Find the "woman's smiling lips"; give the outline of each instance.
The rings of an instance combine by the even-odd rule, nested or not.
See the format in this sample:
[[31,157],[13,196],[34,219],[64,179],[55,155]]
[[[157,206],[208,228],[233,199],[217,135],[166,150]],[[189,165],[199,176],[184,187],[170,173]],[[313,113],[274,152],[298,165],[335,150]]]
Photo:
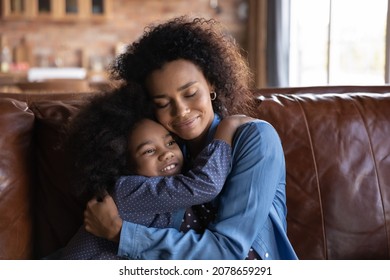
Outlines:
[[195,124],[199,117],[192,117],[194,118],[189,118],[185,120],[179,122],[175,122],[173,125],[173,127],[179,129],[179,130],[188,129],[192,128]]

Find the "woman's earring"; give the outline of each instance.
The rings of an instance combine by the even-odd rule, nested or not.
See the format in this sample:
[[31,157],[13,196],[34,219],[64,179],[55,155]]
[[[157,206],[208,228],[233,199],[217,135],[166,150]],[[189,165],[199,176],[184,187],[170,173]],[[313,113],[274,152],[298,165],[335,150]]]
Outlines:
[[215,91],[211,91],[213,92],[210,92],[210,97],[213,102],[216,98],[217,96],[217,95]]

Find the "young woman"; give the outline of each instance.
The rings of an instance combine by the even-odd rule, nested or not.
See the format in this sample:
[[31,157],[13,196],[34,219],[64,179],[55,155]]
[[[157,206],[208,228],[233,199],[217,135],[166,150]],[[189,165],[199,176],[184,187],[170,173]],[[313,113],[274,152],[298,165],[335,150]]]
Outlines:
[[[86,231],[119,243],[118,256],[136,259],[246,259],[249,253],[249,259],[298,259],[287,236],[285,178],[285,167],[284,156],[280,140],[274,128],[265,121],[258,120],[243,125],[237,130],[233,145],[232,169],[221,192],[213,202],[216,210],[216,217],[201,234],[191,230],[183,233],[177,229],[164,229],[150,228],[125,221],[121,218],[111,197],[106,195],[101,202],[93,198],[88,203],[84,217]],[[255,100],[250,87],[250,73],[237,45],[220,29],[215,21],[200,19],[191,20],[185,17],[180,17],[155,26],[150,26],[139,40],[128,46],[126,52],[119,56],[113,65],[112,72],[116,78],[128,83],[137,82],[146,89],[147,96],[153,104],[155,117],[164,127],[184,141],[184,155],[189,160],[194,159],[211,140],[221,119],[231,114],[242,114],[251,115]],[[192,218],[195,206],[186,211]],[[186,220],[181,228],[185,228]]]

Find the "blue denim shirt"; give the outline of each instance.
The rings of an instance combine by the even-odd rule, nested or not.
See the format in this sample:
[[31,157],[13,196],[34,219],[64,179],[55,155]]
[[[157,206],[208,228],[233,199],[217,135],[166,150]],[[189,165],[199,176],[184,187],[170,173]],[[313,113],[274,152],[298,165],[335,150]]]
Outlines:
[[[184,234],[173,228],[160,229],[147,227],[129,222],[124,222],[122,227],[118,255],[133,259],[244,259],[252,246],[263,259],[298,259],[286,234],[286,219],[285,164],[284,155],[280,140],[274,128],[268,122],[257,120],[241,126],[237,131],[233,144],[232,169],[221,192],[215,201],[218,206],[217,218],[201,235],[191,230]],[[209,139],[213,136],[220,119],[216,116],[209,132]]]

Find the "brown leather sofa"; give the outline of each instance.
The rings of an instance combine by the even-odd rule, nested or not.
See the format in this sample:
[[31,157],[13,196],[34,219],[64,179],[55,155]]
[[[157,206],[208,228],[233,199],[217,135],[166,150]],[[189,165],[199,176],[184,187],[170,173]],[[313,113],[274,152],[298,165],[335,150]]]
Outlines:
[[[300,259],[390,259],[390,86],[339,86],[335,87],[277,88],[258,90],[260,102],[256,116],[270,122],[277,130],[281,138],[286,158],[287,178],[288,233]],[[71,173],[68,169],[67,154],[60,146],[63,136],[63,126],[69,118],[77,112],[84,101],[85,94],[0,94],[0,259],[39,259],[55,251],[66,243],[82,222],[83,205],[68,191]]]

